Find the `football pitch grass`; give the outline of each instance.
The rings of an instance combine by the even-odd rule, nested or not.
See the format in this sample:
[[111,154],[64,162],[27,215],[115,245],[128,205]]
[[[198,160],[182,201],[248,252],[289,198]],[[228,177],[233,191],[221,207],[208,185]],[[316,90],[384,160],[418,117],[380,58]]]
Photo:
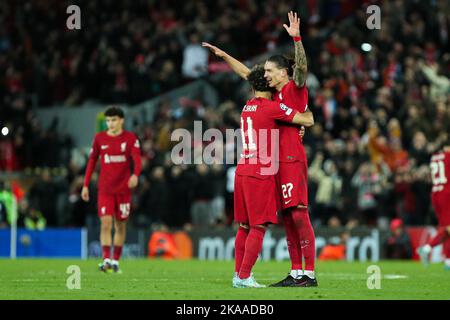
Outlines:
[[[282,288],[236,289],[231,286],[234,265],[232,261],[215,261],[181,260],[171,261],[152,259],[123,260],[121,264],[123,274],[106,274],[98,271],[98,260],[25,259],[9,260],[0,258],[0,300],[33,299],[62,299],[69,300],[91,299],[205,300],[280,300],[341,299],[346,300],[403,299],[450,299],[450,271],[445,271],[442,264],[435,264],[425,267],[418,262],[382,261],[377,263],[317,262],[317,275],[319,287],[303,288]],[[269,284],[285,277],[290,267],[289,262],[259,261],[253,270],[258,283]],[[78,266],[80,271],[80,289],[68,289],[67,283],[72,274],[67,272],[70,265]],[[378,266],[381,272],[380,289],[368,289],[368,282],[375,285],[377,281],[368,278],[374,275],[366,270],[372,265]]]

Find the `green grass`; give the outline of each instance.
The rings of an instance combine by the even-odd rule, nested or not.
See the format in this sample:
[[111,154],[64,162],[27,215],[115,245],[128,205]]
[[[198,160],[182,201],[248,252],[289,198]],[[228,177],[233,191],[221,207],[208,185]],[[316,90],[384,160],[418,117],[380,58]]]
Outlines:
[[[0,264],[0,300],[11,299],[145,299],[170,300],[210,299],[215,300],[266,299],[270,300],[315,299],[450,299],[450,271],[444,271],[442,264],[435,264],[425,268],[418,262],[383,261],[376,264],[382,269],[381,289],[368,290],[367,285],[367,267],[372,263],[321,262],[317,264],[318,288],[285,288],[235,289],[230,286],[234,266],[232,261],[172,261],[139,259],[122,261],[123,274],[103,274],[97,270],[98,260],[76,260],[20,259],[14,261],[1,259]],[[285,276],[290,266],[288,262],[258,262],[254,269],[255,277],[260,283],[269,284],[278,280]],[[65,285],[69,276],[66,272],[69,265],[78,265],[81,271],[81,290],[69,290]]]

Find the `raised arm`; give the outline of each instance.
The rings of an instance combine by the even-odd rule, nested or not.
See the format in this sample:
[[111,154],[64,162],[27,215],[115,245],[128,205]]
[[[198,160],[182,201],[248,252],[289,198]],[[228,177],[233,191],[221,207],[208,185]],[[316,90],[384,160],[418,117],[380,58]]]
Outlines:
[[244,79],[247,79],[248,74],[250,73],[250,69],[245,65],[244,64],[217,47],[210,44],[211,43],[204,42],[203,41],[202,46],[207,48],[217,56],[225,60],[235,73],[237,74]]
[[297,87],[302,87],[305,83],[307,75],[307,61],[305,51],[303,45],[301,41],[300,30],[300,18],[297,17],[297,13],[290,11],[288,14],[290,25],[283,24],[283,26],[291,37],[293,37],[294,41],[295,49],[295,63],[293,77],[295,83]]

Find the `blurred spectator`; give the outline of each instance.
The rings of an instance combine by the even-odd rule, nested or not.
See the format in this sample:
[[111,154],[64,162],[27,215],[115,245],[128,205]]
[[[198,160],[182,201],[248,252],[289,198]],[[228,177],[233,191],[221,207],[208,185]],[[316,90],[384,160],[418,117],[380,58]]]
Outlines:
[[346,256],[346,243],[350,236],[349,232],[342,232],[339,237],[335,237],[331,238],[329,243],[322,248],[320,253],[318,259],[323,261],[328,260],[345,260]]
[[190,35],[189,40],[189,44],[185,47],[183,55],[183,63],[182,67],[183,75],[188,78],[198,78],[206,74],[207,70],[208,58],[208,50],[201,46],[200,41],[199,35],[195,33]]
[[323,154],[318,152],[315,159],[312,163],[309,169],[308,174],[310,178],[318,183],[318,187],[315,198],[317,214],[322,221],[323,224],[327,224],[328,220],[332,217],[342,219],[340,211],[342,203],[341,195],[342,185],[342,179],[339,175],[335,163],[331,160],[327,160],[323,163]]
[[166,223],[170,219],[168,215],[169,201],[169,187],[165,176],[164,167],[158,166],[152,169],[150,177],[144,187],[139,206],[141,215],[142,213],[149,218],[151,223]]
[[45,217],[48,225],[53,227],[58,225],[57,208],[57,202],[58,194],[59,190],[57,185],[54,181],[51,175],[50,170],[46,168],[42,172],[38,180],[36,180],[29,190],[29,195],[30,207],[34,208],[43,214]]
[[25,216],[24,223],[26,229],[31,230],[37,230],[41,231],[45,229],[46,227],[46,220],[41,212],[33,207],[31,207],[28,212]]
[[360,223],[366,224],[370,226],[375,226],[378,215],[378,209],[377,194],[381,192],[381,178],[374,164],[365,162],[360,165],[358,170],[353,177],[352,181],[352,185],[358,189],[358,197],[357,199]]
[[0,180],[0,227],[11,225],[14,220],[18,218],[18,207],[16,198],[11,189],[9,183],[4,181]]
[[196,175],[193,182],[193,201],[191,207],[191,212],[192,224],[195,226],[209,226],[214,224],[216,218],[213,214],[212,207],[212,199],[214,195],[213,183],[210,172],[208,168],[205,164],[200,164],[196,166]]
[[211,166],[211,176],[213,187],[213,197],[211,205],[212,207],[212,216],[215,223],[225,223],[225,181],[226,179],[224,170],[221,164],[216,163]]
[[412,259],[412,248],[411,241],[407,233],[404,228],[402,219],[392,219],[390,226],[390,235],[385,244],[386,256],[389,259]]
[[170,201],[169,206],[169,213],[167,223],[169,226],[176,227],[182,227],[191,223],[190,211],[193,191],[191,187],[191,180],[190,173],[182,166],[173,166],[170,170],[169,183],[170,195],[172,199],[176,199],[176,201]]

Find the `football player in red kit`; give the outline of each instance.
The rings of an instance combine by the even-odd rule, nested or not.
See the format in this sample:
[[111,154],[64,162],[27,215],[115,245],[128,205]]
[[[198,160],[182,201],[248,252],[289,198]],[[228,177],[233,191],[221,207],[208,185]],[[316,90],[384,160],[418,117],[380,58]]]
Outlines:
[[299,125],[313,126],[313,118],[294,110],[280,102],[276,103],[269,100],[272,94],[268,83],[264,77],[265,72],[263,66],[257,66],[248,74],[248,79],[255,93],[254,97],[247,102],[242,111],[241,116],[242,151],[241,158],[238,163],[235,175],[234,202],[235,221],[240,224],[235,241],[235,275],[233,281],[233,286],[239,288],[252,287],[256,288],[265,287],[256,282],[251,272],[262,246],[264,236],[267,225],[277,223],[278,195],[275,177],[278,171],[278,129],[277,120]]
[[437,216],[439,225],[437,234],[433,238],[429,240],[427,244],[419,248],[418,249],[418,253],[423,263],[426,265],[428,264],[430,255],[432,248],[442,243],[445,257],[445,269],[450,271],[450,140],[448,138],[441,151],[432,155],[430,164],[432,183],[433,184],[431,195],[432,205]]
[[[124,119],[124,114],[122,110],[116,107],[111,107],[104,112],[108,129],[95,135],[89,157],[81,196],[84,201],[89,201],[89,192],[88,185],[98,159],[100,156],[100,173],[98,183],[98,215],[101,221],[100,241],[102,246],[103,261],[99,266],[100,270],[104,272],[112,271],[120,273],[119,262],[126,236],[126,223],[130,214],[131,198],[131,190],[137,186],[141,168],[140,143],[135,134],[123,129]],[[113,255],[111,260],[111,244],[114,244]],[[114,239],[112,239],[112,228],[114,220]],[[133,162],[133,173],[131,173],[131,166]]]
[[[317,286],[317,281],[315,275],[315,237],[308,213],[308,186],[307,173],[308,167],[305,150],[301,139],[295,126],[280,124],[280,167],[277,186],[279,188],[281,205],[283,210],[282,217],[285,228],[289,254],[291,259],[291,270],[286,278],[272,285],[276,287],[297,286],[302,287]],[[312,117],[312,113],[308,109],[308,93],[305,82],[307,75],[307,64],[305,52],[300,38],[300,20],[295,13],[289,12],[288,16],[290,25],[282,25],[293,39],[295,47],[295,62],[292,80],[290,76],[291,66],[289,61],[281,55],[272,56],[265,63],[265,76],[270,86],[278,91],[273,94],[273,100],[283,103],[300,112]],[[224,59],[238,75],[247,80],[249,72],[248,67],[218,48],[208,43],[202,43],[205,47],[209,48],[214,54]],[[303,270],[302,256],[306,262]]]

